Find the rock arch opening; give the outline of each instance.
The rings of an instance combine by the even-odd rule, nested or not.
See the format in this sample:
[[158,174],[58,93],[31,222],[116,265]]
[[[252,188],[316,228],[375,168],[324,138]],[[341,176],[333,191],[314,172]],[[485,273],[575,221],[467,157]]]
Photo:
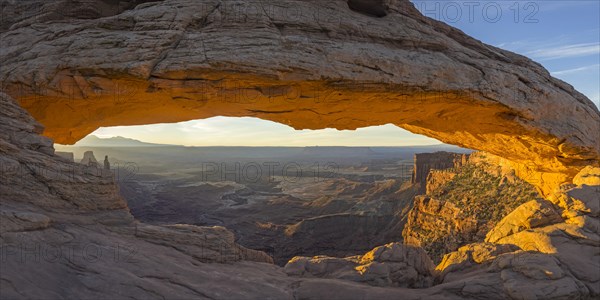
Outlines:
[[[569,137],[559,138],[559,131],[540,130],[534,126],[536,117],[519,112],[503,104],[483,98],[479,92],[452,91],[435,92],[395,85],[366,83],[276,81],[255,78],[199,79],[201,80],[154,78],[149,81],[89,79],[67,76],[60,79],[57,87],[34,88],[22,85],[8,86],[8,90],[19,96],[21,104],[46,127],[46,135],[63,144],[73,143],[101,126],[130,125],[164,122],[175,122],[212,117],[218,115],[237,117],[246,116],[259,118],[285,124],[297,129],[316,129],[325,128],[348,129],[391,123],[413,132],[467,148],[481,150],[503,157],[523,174],[527,174],[526,179],[547,194],[560,184],[569,181],[581,168],[594,160],[594,143],[584,147],[576,146],[593,135],[584,134],[569,143]],[[593,119],[589,109],[573,110]]]
[[[57,145],[56,149],[61,156],[70,157],[87,165],[92,159],[102,169],[102,158],[107,156],[119,187],[134,217],[145,223],[154,224],[188,224],[202,226],[223,226],[234,232],[238,243],[247,248],[264,251],[273,257],[275,262],[283,266],[294,256],[329,255],[339,257],[362,254],[379,245],[401,241],[403,223],[417,190],[413,182],[413,155],[418,152],[457,151],[468,152],[468,150],[441,144],[427,145],[430,139],[419,139],[398,128],[380,127],[352,132],[324,131],[306,132],[286,140],[285,135],[293,135],[294,129],[276,123],[254,120],[253,130],[248,130],[247,118],[212,118],[201,122],[187,122],[176,124],[161,124],[152,129],[145,126],[121,127],[96,131],[95,134],[119,134],[131,136],[133,131],[149,131],[153,135],[181,135],[185,132],[207,137],[209,145],[190,147],[193,140],[181,138],[188,146],[146,143],[122,137],[98,138],[92,134],[72,146]],[[259,135],[270,134],[277,137],[277,144],[259,145],[247,144],[258,138],[254,131]],[[402,136],[397,147],[379,144],[372,137],[379,134],[381,140],[390,140],[389,134]],[[238,142],[229,146],[223,146],[219,133]],[[308,140],[304,145],[288,145],[297,138]],[[370,137],[359,146],[361,135]],[[338,143],[322,145],[337,137]],[[224,128],[226,123],[234,124],[232,129]],[[238,135],[232,134],[232,130],[244,131]],[[243,140],[244,135],[251,136],[251,140]],[[268,125],[262,132],[258,129]]]
[[[72,146],[57,146],[60,155],[102,168],[102,158],[106,157],[104,167],[112,170],[133,216],[146,224],[186,224],[200,226],[223,226],[235,233],[237,243],[247,248],[267,252],[281,267],[297,256],[318,256],[347,257],[362,254],[380,245],[398,242],[421,247],[438,264],[444,255],[472,242],[483,242],[488,232],[504,217],[518,206],[533,199],[541,199],[533,187],[520,179],[510,165],[504,165],[495,156],[445,144],[417,145],[431,140],[417,139],[397,127],[393,130],[383,127],[344,132],[321,130],[294,136],[294,129],[275,123],[251,118],[217,118],[173,124],[98,129],[94,134],[139,136],[155,137],[154,144],[123,137],[99,138],[92,134]],[[343,142],[358,142],[366,135],[372,138],[378,133],[381,141],[388,140],[394,135],[406,135],[402,145],[394,147],[377,144],[376,139],[364,140],[372,146],[347,146]],[[155,143],[165,136],[196,135],[203,137],[202,146],[191,146],[199,140],[180,138],[187,146]],[[277,144],[260,144],[261,135],[273,135]],[[289,145],[298,139],[306,139],[305,145]],[[338,141],[333,144],[322,145],[328,139]],[[224,138],[235,142],[224,147]],[[319,133],[326,134],[326,139],[320,139]]]

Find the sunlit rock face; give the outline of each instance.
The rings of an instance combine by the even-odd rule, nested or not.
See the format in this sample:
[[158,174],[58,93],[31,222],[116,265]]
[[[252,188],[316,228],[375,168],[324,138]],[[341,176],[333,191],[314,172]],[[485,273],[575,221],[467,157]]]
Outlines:
[[144,3],[132,9],[133,5],[115,6],[114,1],[103,1],[87,13],[76,14],[86,3],[63,0],[40,6],[22,6],[29,18],[7,18],[2,25],[0,59],[3,63],[0,76],[4,90],[14,97],[47,128],[45,134],[60,143],[73,143],[101,126],[128,125],[183,121],[218,116],[251,116],[278,122],[297,128],[329,128],[348,129],[389,123],[450,143],[499,155],[529,171],[547,195],[560,182],[568,181],[585,165],[597,165],[600,153],[597,137],[599,113],[591,101],[567,84],[553,77],[540,65],[522,56],[482,43],[447,25],[424,17],[407,1],[217,1],[173,0]]
[[[402,234],[404,243],[422,247],[435,263],[440,262],[444,255],[472,243],[487,241],[486,235],[499,236],[489,242],[496,242],[499,238],[546,223],[556,223],[562,220],[552,207],[549,201],[542,199],[534,187],[516,176],[516,170],[499,163],[498,157],[477,151],[467,155],[439,152],[426,155],[416,154],[415,170],[425,167],[438,168],[431,169],[426,177],[425,195],[415,196],[411,209],[407,215]],[[417,164],[421,160],[421,167]],[[509,215],[514,216],[506,220]]]

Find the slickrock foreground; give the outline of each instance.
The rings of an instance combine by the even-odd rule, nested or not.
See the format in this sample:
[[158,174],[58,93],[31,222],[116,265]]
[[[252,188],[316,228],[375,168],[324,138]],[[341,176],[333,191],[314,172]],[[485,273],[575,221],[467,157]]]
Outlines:
[[[0,272],[0,298],[69,299],[169,298],[174,299],[387,299],[391,298],[580,299],[600,297],[600,180],[598,132],[600,113],[590,100],[525,57],[481,43],[448,26],[421,16],[408,1],[385,0],[385,5],[365,6],[356,1],[214,1],[170,0],[115,7],[110,1],[84,10],[85,3],[66,1],[25,1],[7,7],[0,28],[0,76],[4,93],[0,93],[0,233],[2,256]],[[101,126],[172,122],[209,117],[217,115],[258,117],[287,124],[295,128],[352,128],[389,123],[451,143],[496,154],[501,164],[511,165],[519,176],[540,188],[551,204],[525,203],[492,229],[484,242],[467,245],[447,255],[429,276],[434,279],[431,288],[409,289],[401,286],[427,286],[423,269],[403,260],[401,268],[373,258],[393,273],[375,272],[377,279],[360,278],[374,273],[359,261],[359,276],[341,277],[325,274],[320,277],[289,276],[265,254],[243,248],[233,242],[232,234],[223,228],[184,226],[151,226],[134,221],[115,186],[111,173],[55,156],[51,141],[43,133],[61,143],[72,143]],[[394,287],[377,287],[363,282],[392,282]],[[308,270],[325,257],[308,259]]]

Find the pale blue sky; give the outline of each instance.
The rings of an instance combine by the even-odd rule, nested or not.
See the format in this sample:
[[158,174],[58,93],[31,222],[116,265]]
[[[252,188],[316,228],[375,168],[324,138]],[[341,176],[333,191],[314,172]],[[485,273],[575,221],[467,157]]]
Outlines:
[[[456,1],[412,0],[417,8],[427,16],[443,21],[486,43],[527,56],[544,65],[554,76],[567,82],[584,94],[600,107],[600,0],[578,1],[556,1],[552,0],[536,1]],[[332,129],[320,130],[304,130],[296,131],[284,125],[253,118],[235,118],[217,117],[210,119],[171,124],[102,128],[93,133],[101,137],[122,136],[149,142],[204,146],[312,146],[316,145],[377,146],[429,145],[439,143],[439,141],[410,133],[392,125],[381,126],[359,129],[355,131],[340,131]]]
[[428,145],[439,144],[439,141],[407,132],[392,125],[362,128],[352,131],[348,130],[340,131],[334,129],[314,130],[295,130],[285,125],[248,117],[240,118],[218,117],[192,121],[173,124],[164,124],[137,126],[127,126],[98,129],[94,134],[100,137],[123,136],[148,142],[204,146],[336,146],[340,145],[349,146],[387,146],[410,145]]
[[417,8],[427,16],[445,22],[486,43],[524,55],[540,63],[550,71],[552,75],[569,83],[593,101],[598,107],[600,104],[600,0],[570,0],[516,1],[512,0],[500,1],[449,1],[413,0]]

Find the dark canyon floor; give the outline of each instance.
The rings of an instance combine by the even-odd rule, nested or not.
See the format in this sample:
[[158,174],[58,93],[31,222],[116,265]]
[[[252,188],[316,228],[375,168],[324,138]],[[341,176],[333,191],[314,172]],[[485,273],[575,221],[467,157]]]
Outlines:
[[[469,163],[469,150],[447,145],[396,147],[190,147],[150,144],[123,138],[100,139],[91,135],[76,146],[58,146],[59,150],[72,151],[77,160],[83,158],[85,152],[91,151],[100,157],[109,156],[122,193],[134,217],[148,224],[188,224],[202,226],[222,226],[232,231],[240,245],[265,252],[282,266],[295,256],[314,256],[323,255],[342,258],[362,254],[378,246],[403,241],[423,247],[436,263],[445,255],[468,243],[483,241],[487,232],[499,221],[519,205],[540,197],[532,186],[510,174],[499,174],[495,170],[478,152]],[[490,203],[503,203],[492,209]]]

